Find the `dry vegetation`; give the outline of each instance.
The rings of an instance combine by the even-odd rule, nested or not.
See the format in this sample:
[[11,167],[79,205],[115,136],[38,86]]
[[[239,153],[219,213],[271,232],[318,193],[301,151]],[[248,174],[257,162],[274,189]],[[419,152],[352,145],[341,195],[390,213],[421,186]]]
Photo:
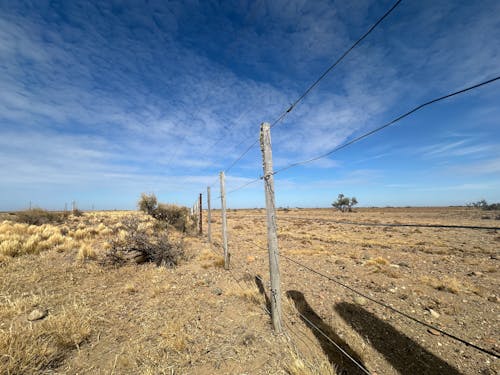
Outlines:
[[[0,216],[0,374],[64,373],[95,374],[105,373],[126,374],[268,374],[319,375],[358,372],[338,351],[307,325],[298,313],[305,315],[372,372],[380,374],[412,373],[419,374],[496,374],[500,370],[494,359],[412,323],[286,261],[281,260],[286,335],[274,336],[264,308],[266,302],[254,277],[259,274],[266,284],[268,278],[264,210],[232,210],[228,216],[232,272],[223,271],[223,257],[214,253],[204,239],[162,226],[150,215],[126,212],[94,212],[28,224],[15,215]],[[366,226],[356,226],[334,223],[340,220],[376,223],[397,222],[480,225],[492,225],[499,222],[482,219],[484,212],[472,209],[449,208],[445,209],[367,209],[348,214],[335,213],[331,210],[288,210],[278,212],[280,248],[282,253],[365,292],[371,296],[488,349],[498,352],[498,251],[500,235],[494,231]],[[136,264],[136,254],[128,250],[130,244],[149,242],[154,250],[162,233],[168,233],[169,245],[185,251],[172,262]],[[214,211],[212,218],[215,250],[220,251],[220,220]],[[122,262],[109,262],[109,256],[116,248],[124,258]],[[147,235],[136,237],[137,243],[130,240],[134,230]],[[130,214],[136,224],[131,231]]]
[[[223,272],[223,259],[210,250],[204,240],[166,227],[148,215],[128,212],[93,212],[36,225],[17,222],[20,215],[4,215],[0,225],[0,267],[2,275],[0,286],[0,374],[76,373],[83,374],[113,373],[118,374],[167,374],[188,373],[192,374],[233,373],[286,373],[286,366],[299,360],[294,351],[271,333],[265,313],[262,309],[263,299],[254,284],[241,281],[237,286],[229,274]],[[149,254],[155,254],[156,245],[165,240],[164,233],[168,233],[168,242],[184,252],[175,261],[150,259],[153,263],[137,264],[136,256],[116,261],[116,249],[123,256],[131,253],[127,249],[153,249]],[[292,373],[306,375],[314,366],[305,361],[303,371]]]

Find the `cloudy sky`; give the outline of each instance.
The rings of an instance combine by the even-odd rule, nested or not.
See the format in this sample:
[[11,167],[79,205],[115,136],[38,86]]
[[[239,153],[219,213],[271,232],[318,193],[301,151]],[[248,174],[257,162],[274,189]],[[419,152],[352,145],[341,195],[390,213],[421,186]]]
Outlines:
[[[54,210],[75,199],[81,209],[133,209],[141,192],[154,192],[163,201],[189,205],[211,184],[214,197],[218,196],[218,172],[226,169],[257,139],[261,122],[273,122],[318,76],[381,16],[394,2],[384,0],[328,1],[324,0],[222,1],[39,1],[0,0],[0,210],[22,209],[30,203]],[[500,75],[500,3],[496,0],[470,1],[404,1],[273,130],[272,135],[275,168],[319,155],[429,100]],[[453,205],[478,200],[500,201],[500,80],[486,86],[419,111],[390,128],[319,161],[276,174],[276,197],[278,206],[328,206],[340,192],[357,197],[361,205]],[[260,148],[255,146],[227,172],[227,190],[232,190],[262,175]],[[228,195],[228,207],[256,207],[265,204],[261,181]]]

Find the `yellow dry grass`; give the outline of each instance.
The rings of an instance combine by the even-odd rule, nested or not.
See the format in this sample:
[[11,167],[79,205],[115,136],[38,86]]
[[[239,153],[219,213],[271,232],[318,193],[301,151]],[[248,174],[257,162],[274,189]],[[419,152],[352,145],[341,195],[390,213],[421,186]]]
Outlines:
[[[89,310],[81,306],[74,306],[49,314],[44,320],[33,322],[28,322],[25,313],[18,320],[10,320],[10,326],[0,328],[0,352],[2,356],[0,363],[0,371],[5,374],[30,374],[46,372],[53,370],[85,341],[90,337],[91,329],[90,318],[91,314]],[[21,301],[15,301],[1,309],[2,321],[8,316],[17,315],[20,308],[26,313],[30,313]]]

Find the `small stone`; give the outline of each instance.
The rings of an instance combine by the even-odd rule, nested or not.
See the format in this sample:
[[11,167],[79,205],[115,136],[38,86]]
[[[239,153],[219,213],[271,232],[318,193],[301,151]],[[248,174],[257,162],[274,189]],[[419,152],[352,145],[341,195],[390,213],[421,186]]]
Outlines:
[[216,295],[220,295],[219,296],[223,294],[223,292],[221,288],[214,288],[212,292]]
[[30,321],[34,321],[44,319],[48,314],[48,310],[46,309],[42,309],[36,308],[28,315],[27,320]]
[[435,318],[439,318],[440,316],[440,314],[432,309],[429,309],[430,314]]
[[367,304],[367,299],[361,296],[355,296],[354,298],[354,302],[357,304],[362,306]]
[[492,295],[487,298],[489,300],[487,301],[498,303],[498,297],[496,295]]

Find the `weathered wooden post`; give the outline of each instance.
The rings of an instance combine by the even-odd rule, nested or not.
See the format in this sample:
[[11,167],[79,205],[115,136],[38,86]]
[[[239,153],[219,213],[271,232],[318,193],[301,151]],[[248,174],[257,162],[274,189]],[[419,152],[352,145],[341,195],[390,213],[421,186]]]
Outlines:
[[279,256],[277,232],[275,204],[274,185],[272,155],[270,125],[269,123],[262,123],[260,133],[260,142],[263,159],[263,176],[265,191],[267,222],[268,248],[269,258],[271,289],[270,293],[272,322],[274,330],[278,333],[282,332],[281,294],[279,264]]
[[227,239],[227,225],[226,208],[225,185],[225,176],[224,172],[220,172],[220,181],[221,203],[222,227],[222,235],[224,255],[224,267],[227,271],[229,268],[229,257]]
[[207,188],[207,228],[208,240],[210,244],[212,243],[211,230],[211,197],[210,192],[211,194],[210,187],[209,185]]
[[202,227],[203,227],[202,222],[202,213],[203,209],[202,202],[202,193],[200,193],[199,196],[199,204],[198,202],[199,208],[199,233],[201,236],[203,232]]

